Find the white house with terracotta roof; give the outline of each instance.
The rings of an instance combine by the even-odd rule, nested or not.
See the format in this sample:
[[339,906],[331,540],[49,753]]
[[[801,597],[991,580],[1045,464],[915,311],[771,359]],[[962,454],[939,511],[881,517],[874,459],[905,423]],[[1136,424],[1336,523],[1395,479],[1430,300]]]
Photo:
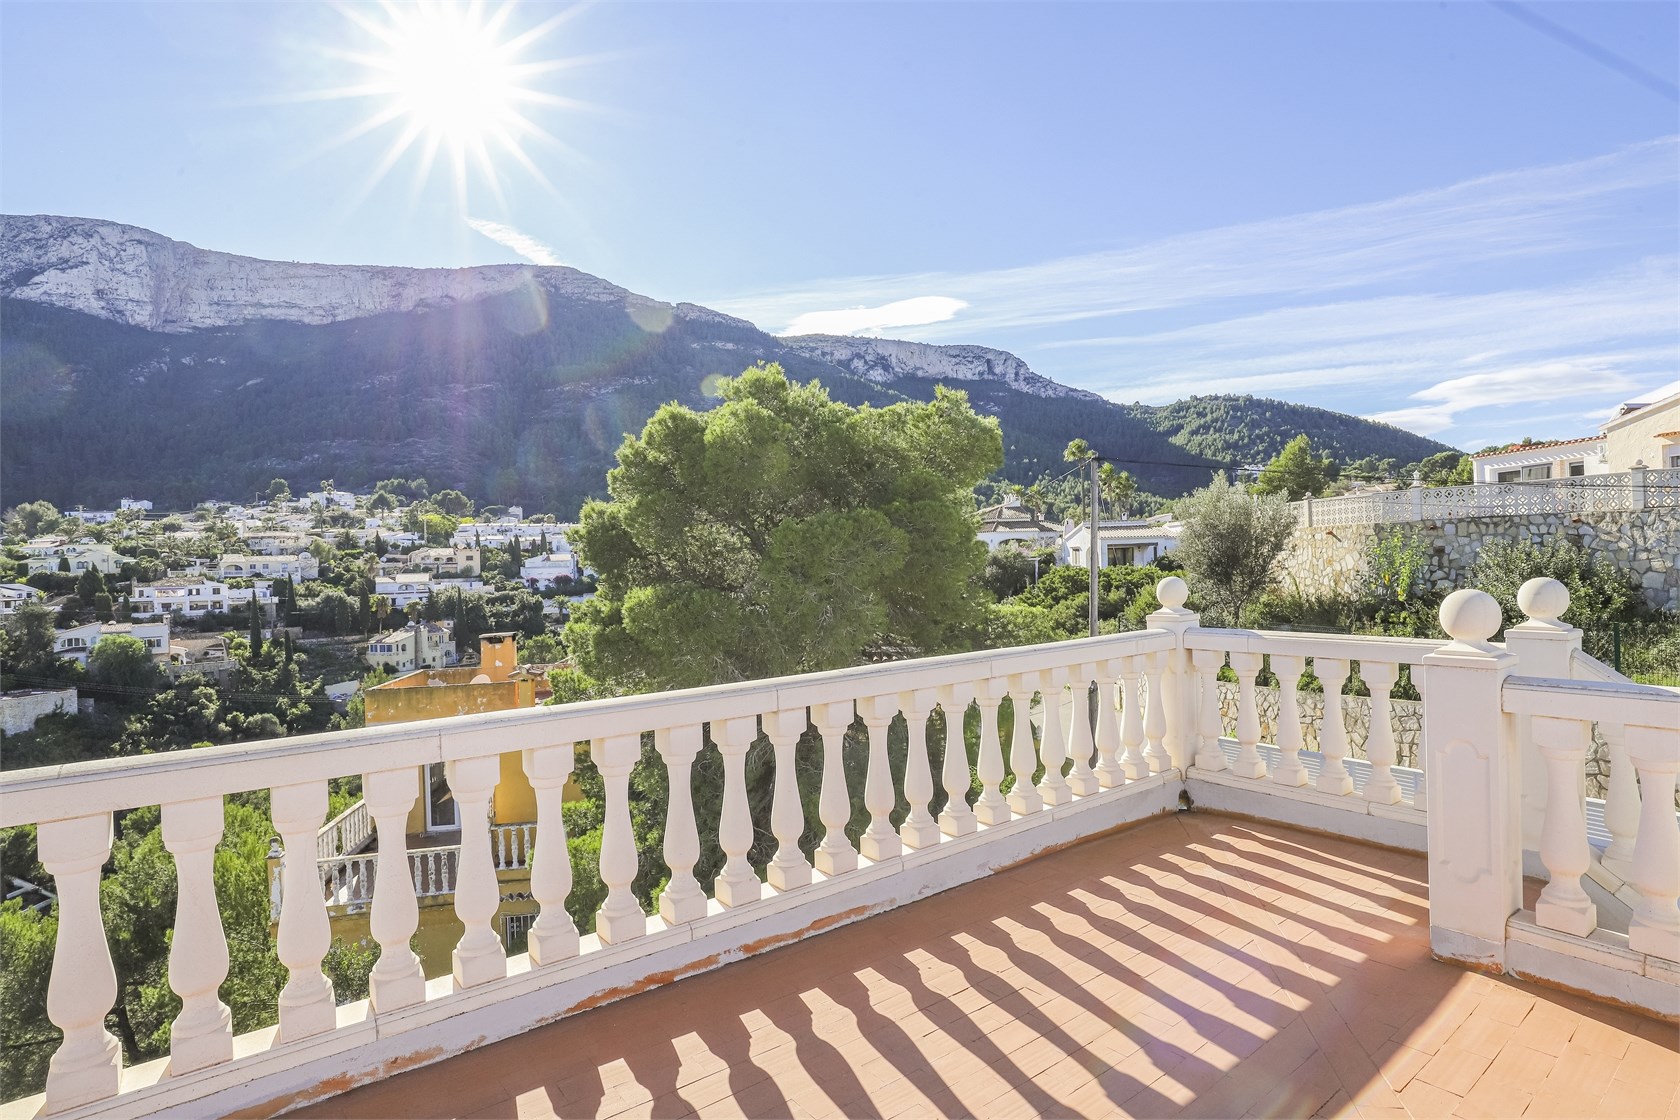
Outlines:
[[1531,482],[1630,471],[1636,466],[1650,468],[1680,468],[1680,392],[1653,402],[1629,402],[1593,436],[1536,443],[1515,444],[1472,456],[1475,483]]
[[979,511],[980,525],[978,536],[990,552],[1006,542],[1023,548],[1055,547],[1061,532],[1060,527],[1043,519],[1039,513],[1022,505],[1018,498],[1012,495],[1007,497],[999,504],[983,508]]
[[1475,483],[1503,483],[1540,481],[1602,473],[1608,470],[1603,457],[1604,436],[1599,435],[1574,439],[1510,445],[1500,450],[1472,455]]
[[[1176,549],[1178,544],[1179,525],[1163,519],[1151,520],[1120,520],[1100,522],[1097,537],[1100,547],[1098,566],[1102,568],[1114,566],[1148,566],[1165,554]],[[1081,566],[1088,564],[1090,541],[1089,522],[1082,522],[1065,530],[1060,541],[1058,559],[1060,563]]]

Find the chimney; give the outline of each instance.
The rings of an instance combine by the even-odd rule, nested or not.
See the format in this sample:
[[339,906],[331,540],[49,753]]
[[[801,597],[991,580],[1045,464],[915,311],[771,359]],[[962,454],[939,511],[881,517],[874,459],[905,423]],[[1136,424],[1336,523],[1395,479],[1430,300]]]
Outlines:
[[479,675],[486,676],[493,683],[501,683],[510,679],[511,674],[517,665],[516,634],[511,632],[481,635]]

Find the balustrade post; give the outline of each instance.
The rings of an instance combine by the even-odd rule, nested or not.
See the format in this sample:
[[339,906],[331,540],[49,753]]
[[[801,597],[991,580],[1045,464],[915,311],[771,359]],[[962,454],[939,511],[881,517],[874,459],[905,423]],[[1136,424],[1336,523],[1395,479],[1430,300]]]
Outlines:
[[929,810],[934,791],[927,737],[928,716],[938,699],[938,692],[932,688],[899,694],[898,704],[906,720],[908,739],[904,791],[910,810],[898,832],[904,847],[916,849],[938,846],[941,829]]
[[1392,690],[1398,671],[1397,665],[1379,662],[1361,661],[1361,673],[1370,690],[1370,709],[1366,751],[1371,770],[1363,793],[1366,800],[1382,804],[1394,804],[1402,801],[1402,793],[1392,771],[1397,755],[1392,722]]
[[[580,950],[579,932],[565,904],[573,886],[573,873],[563,814],[565,785],[575,769],[576,744],[562,743],[522,750],[522,766],[534,790],[537,812],[535,848],[530,857],[532,893],[539,905],[539,915],[526,936],[530,963],[538,968],[577,956]],[[674,870],[672,886],[677,884]]]
[[1043,801],[1032,781],[1038,760],[1034,746],[1031,722],[1032,699],[1039,679],[1038,673],[1024,673],[1014,676],[1011,692],[1014,715],[1009,760],[1010,768],[1015,780],[1007,800],[1010,810],[1017,815],[1027,815],[1043,810]]
[[877,696],[864,699],[858,705],[866,727],[869,741],[868,766],[865,785],[865,804],[871,815],[870,823],[860,838],[859,848],[862,856],[876,862],[899,856],[902,852],[900,839],[890,822],[890,815],[896,801],[890,769],[887,742],[888,730],[897,710],[897,696]]
[[120,1049],[116,1037],[105,1029],[105,1018],[117,998],[116,977],[100,909],[99,892],[101,869],[109,856],[113,838],[111,814],[99,814],[39,824],[37,832],[38,851],[43,866],[54,879],[58,900],[58,920],[52,968],[47,990],[47,1016],[63,1033],[63,1040],[50,1059],[46,1083],[44,1114],[54,1114],[116,1096],[120,1082]]
[[1119,759],[1122,746],[1117,707],[1120,659],[1111,659],[1098,664],[1097,689],[1097,720],[1095,738],[1098,761],[1094,771],[1101,788],[1114,788],[1123,784],[1126,776]]
[[1630,950],[1680,962],[1680,911],[1675,906],[1680,893],[1680,827],[1674,808],[1677,777],[1680,773],[1680,760],[1674,752],[1674,729],[1629,725],[1626,735],[1627,751],[1640,780],[1640,820],[1629,882],[1642,897],[1630,921],[1628,943]]
[[1605,826],[1612,840],[1603,853],[1602,862],[1605,867],[1625,881],[1630,877],[1640,819],[1640,792],[1635,770],[1626,750],[1626,727],[1621,723],[1600,720],[1598,726],[1606,744],[1609,768],[1604,815]]
[[1157,761],[1164,770],[1167,759],[1150,760],[1144,752],[1145,739],[1142,708],[1143,700],[1140,686],[1142,671],[1141,658],[1135,655],[1119,658],[1121,693],[1120,735],[1123,753],[1121,759],[1122,770],[1128,780],[1138,780],[1155,771],[1151,761]]
[[1343,659],[1314,657],[1314,670],[1323,687],[1323,719],[1319,733],[1321,765],[1316,787],[1321,792],[1343,795],[1354,793],[1353,780],[1346,767],[1345,760],[1349,752],[1342,691],[1350,672],[1349,660]]
[[605,789],[604,819],[599,860],[600,875],[609,892],[596,917],[596,933],[602,944],[619,944],[646,934],[647,918],[633,892],[633,885],[639,866],[629,807],[629,776],[640,756],[641,740],[639,733],[592,739],[591,756],[602,776]]
[[500,772],[499,756],[453,759],[446,763],[446,778],[457,805],[461,839],[453,907],[465,930],[452,953],[452,970],[456,991],[506,977],[506,949],[492,926],[501,899],[494,857],[490,843],[490,800]]
[[1463,588],[1450,594],[1439,609],[1443,629],[1453,640],[1421,658],[1430,703],[1425,705],[1423,738],[1430,809],[1427,818],[1431,946],[1438,957],[1502,970],[1507,920],[1523,906],[1516,744],[1500,702],[1504,680],[1514,669],[1516,658],[1488,641],[1501,624],[1499,604],[1484,592]]
[[1534,907],[1538,925],[1583,938],[1597,928],[1597,910],[1581,885],[1581,877],[1591,866],[1584,811],[1579,792],[1580,776],[1590,741],[1589,725],[1581,720],[1533,717],[1532,734],[1545,765],[1548,790],[1540,853],[1550,877]]
[[774,889],[784,891],[809,885],[812,880],[812,868],[798,845],[804,825],[803,809],[798,790],[795,754],[798,741],[808,725],[806,708],[801,708],[777,712],[774,719],[766,718],[766,731],[770,732],[775,756],[774,797],[772,808],[772,830],[778,841],[778,848],[767,868],[767,880]]
[[850,796],[845,779],[843,753],[845,732],[853,723],[855,716],[853,702],[848,701],[821,705],[816,710],[819,730],[823,743],[823,769],[818,814],[825,827],[825,834],[814,854],[816,868],[825,875],[832,876],[855,870],[858,865],[858,854],[845,832],[851,813]]
[[[1525,582],[1518,590],[1516,601],[1528,620],[1505,630],[1505,649],[1517,658],[1516,675],[1569,680],[1573,675],[1572,654],[1581,648],[1582,631],[1559,620],[1570,604],[1570,593],[1559,580],[1538,576]],[[1540,847],[1547,802],[1548,770],[1528,729],[1529,718],[1518,716],[1517,720],[1521,749],[1522,834],[1525,850],[1536,851]]]
[[[762,897],[762,884],[747,858],[754,838],[745,778],[745,758],[758,733],[757,718],[747,717],[722,721],[722,735],[717,741],[723,760],[725,784],[720,823],[720,845],[726,856],[724,867],[714,881],[714,897],[721,905],[732,907],[756,901]],[[713,723],[714,736],[720,724]]]
[[1237,776],[1254,779],[1265,778],[1267,774],[1266,764],[1259,752],[1260,724],[1256,691],[1256,677],[1263,664],[1262,654],[1245,652],[1233,652],[1230,657],[1231,665],[1238,679],[1238,710],[1235,729],[1239,748],[1238,757],[1232,769]]
[[328,789],[325,781],[316,781],[271,789],[271,815],[282,842],[280,910],[276,946],[277,956],[290,975],[278,999],[279,1024],[275,1044],[283,1044],[333,1029],[336,1025],[334,988],[320,966],[331,945],[330,921],[323,901],[316,860],[311,858],[317,836],[328,807]]
[[1005,773],[999,727],[998,713],[1000,702],[1007,689],[1007,678],[988,678],[976,683],[976,698],[981,714],[979,753],[977,771],[983,789],[973,809],[980,824],[991,826],[1007,823],[1012,817],[1008,804],[1000,790],[1000,785]]
[[1095,739],[1091,721],[1090,688],[1098,673],[1096,664],[1085,664],[1078,667],[1070,692],[1068,736],[1068,753],[1074,761],[1068,777],[1068,783],[1073,793],[1080,796],[1088,796],[1097,792],[1100,787],[1099,781],[1092,767],[1091,759],[1095,750]]
[[370,932],[382,949],[369,978],[370,1003],[375,1014],[393,1011],[425,1000],[425,980],[419,958],[409,946],[418,924],[418,903],[408,855],[406,832],[407,818],[420,793],[419,769],[410,767],[366,774],[363,780],[364,800],[373,819],[377,838],[374,891],[370,915]]
[[1062,711],[1065,695],[1066,669],[1054,668],[1041,674],[1042,711],[1040,729],[1040,751],[1044,768],[1044,775],[1039,784],[1038,791],[1042,805],[1053,806],[1069,803],[1074,793],[1062,770],[1066,761],[1066,742],[1062,726]]
[[1176,766],[1176,760],[1165,744],[1168,722],[1167,714],[1170,704],[1165,687],[1169,659],[1174,655],[1168,651],[1158,651],[1143,655],[1146,687],[1148,694],[1143,719],[1143,728],[1146,741],[1145,757],[1148,761],[1152,773],[1163,772]]
[[228,973],[229,955],[214,885],[214,851],[224,832],[224,806],[221,796],[162,805],[162,841],[175,860],[178,891],[174,928],[168,963],[169,984],[184,1005],[171,1024],[170,1075],[178,1075],[231,1060],[233,1036],[230,1011],[217,992]]
[[1200,615],[1185,608],[1189,593],[1188,585],[1178,576],[1167,576],[1157,584],[1157,598],[1163,609],[1150,614],[1147,620],[1150,628],[1168,630],[1174,637],[1176,648],[1162,652],[1158,675],[1150,677],[1149,711],[1145,721],[1145,733],[1148,738],[1155,707],[1160,706],[1162,721],[1161,742],[1173,768],[1183,771],[1190,767],[1198,745],[1197,715],[1194,672],[1185,643],[1187,630],[1200,625]]
[[1217,650],[1198,649],[1191,652],[1193,666],[1196,674],[1199,698],[1199,737],[1194,758],[1194,766],[1205,771],[1223,771],[1231,769],[1220,744],[1223,729],[1218,690],[1217,675],[1225,660],[1225,652]]
[[971,684],[958,684],[943,687],[940,692],[940,703],[945,719],[945,745],[941,771],[941,780],[948,799],[939,817],[940,831],[947,836],[959,837],[976,832],[977,820],[967,801],[971,780],[964,730],[966,711],[976,692]]
[[703,744],[702,727],[698,723],[655,731],[655,745],[667,767],[669,792],[663,853],[671,878],[659,900],[660,917],[669,925],[683,924],[705,916],[708,900],[692,871],[701,853],[693,809],[692,765]]
[[1279,707],[1275,737],[1280,752],[1278,765],[1271,777],[1276,784],[1292,787],[1305,786],[1308,782],[1308,775],[1298,756],[1304,742],[1299,704],[1299,681],[1305,669],[1305,657],[1272,653],[1271,658],[1272,670],[1279,680]]

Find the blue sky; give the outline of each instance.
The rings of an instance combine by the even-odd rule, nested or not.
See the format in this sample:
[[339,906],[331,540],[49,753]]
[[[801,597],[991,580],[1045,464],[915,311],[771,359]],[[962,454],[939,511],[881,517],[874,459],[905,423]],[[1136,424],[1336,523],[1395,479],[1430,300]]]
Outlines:
[[376,174],[416,107],[352,136],[393,101],[389,93],[320,97],[364,85],[392,50],[380,36],[416,10],[298,3],[7,3],[0,12],[0,208],[118,219],[208,248],[277,259],[450,266],[525,259],[569,264],[657,298],[705,303],[775,331],[825,329],[1011,349],[1046,375],[1124,400],[1165,401],[1194,392],[1247,391],[1383,418],[1472,449],[1504,438],[1583,435],[1608,408],[1675,382],[1680,367],[1680,5],[1660,3],[720,4],[486,5],[498,43],[541,29],[515,52],[518,86],[543,97],[516,106],[533,127],[512,152],[490,140],[488,166],[455,180],[445,155],[422,174],[424,137]]

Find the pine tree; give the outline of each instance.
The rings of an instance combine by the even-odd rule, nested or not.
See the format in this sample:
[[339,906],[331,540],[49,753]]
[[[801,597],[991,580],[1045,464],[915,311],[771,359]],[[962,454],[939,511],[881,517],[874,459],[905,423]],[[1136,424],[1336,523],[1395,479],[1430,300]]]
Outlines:
[[248,621],[248,641],[250,648],[250,659],[254,662],[261,657],[263,650],[262,623],[261,610],[254,590],[249,602]]

